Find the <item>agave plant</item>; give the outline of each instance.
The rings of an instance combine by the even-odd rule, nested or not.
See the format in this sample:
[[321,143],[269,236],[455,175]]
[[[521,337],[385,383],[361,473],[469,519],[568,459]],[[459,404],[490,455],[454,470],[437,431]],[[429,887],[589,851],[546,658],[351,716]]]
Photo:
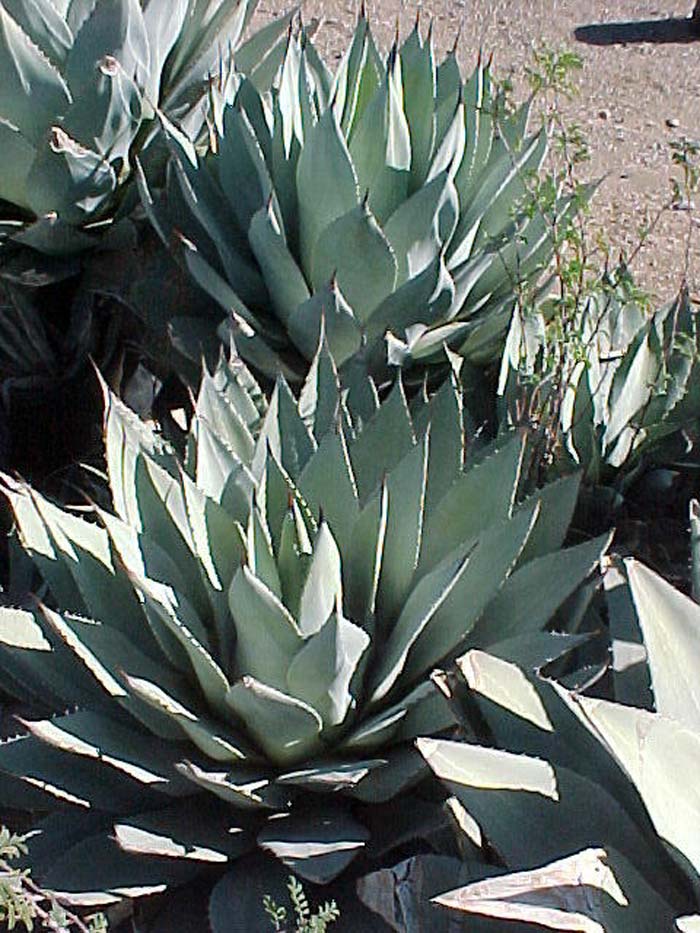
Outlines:
[[[45,822],[33,848],[33,867],[44,883],[82,903],[105,903],[158,890],[262,847],[307,881],[326,884],[360,856],[360,866],[416,834],[399,815],[389,822],[376,808],[402,793],[407,818],[429,805],[414,789],[427,772],[411,741],[452,727],[454,713],[426,674],[467,645],[499,646],[506,658],[547,660],[561,652],[562,638],[543,631],[556,608],[595,569],[609,538],[561,550],[579,483],[569,476],[522,502],[517,494],[524,439],[516,434],[481,452],[466,450],[459,387],[453,377],[430,400],[419,397],[409,413],[400,380],[381,405],[370,382],[366,394],[341,392],[333,360],[323,343],[298,400],[280,378],[269,404],[238,357],[203,379],[182,463],[165,441],[110,395],[106,417],[106,456],[115,512],[94,508],[90,517],[63,510],[23,484],[4,478],[22,544],[33,558],[58,606],[1,610],[0,664],[9,684],[25,698],[67,712],[25,723],[28,733],[0,745],[3,799],[9,806],[65,810]],[[213,894],[212,928],[229,929],[231,897],[244,909],[249,884],[226,874]]]
[[[674,300],[651,312],[627,269],[623,267],[603,277],[599,287],[586,299],[572,328],[576,338],[561,348],[550,347],[545,323],[548,313],[547,300],[540,305],[539,315],[526,320],[514,318],[503,359],[499,391],[510,408],[523,388],[514,377],[521,373],[536,378],[543,367],[542,354],[559,352],[559,376],[538,389],[538,402],[544,427],[550,435],[549,444],[559,449],[559,454],[583,469],[585,482],[597,485],[612,483],[620,492],[630,485],[643,462],[662,462],[688,450],[690,439],[687,435],[679,442],[679,435],[696,427],[699,390],[697,325],[687,288],[682,288]],[[549,410],[557,422],[550,426]]]
[[[428,738],[417,741],[422,753],[453,796],[450,805],[461,831],[468,867],[465,885],[438,897],[435,903],[471,915],[520,922],[527,927],[608,933],[699,928],[700,813],[695,777],[700,763],[700,708],[698,697],[700,607],[639,562],[631,559],[610,565],[605,578],[612,647],[609,679],[585,692],[567,690],[557,682],[481,651],[469,651],[457,664],[471,701],[462,708],[467,742]],[[492,862],[495,854],[500,867],[480,872],[477,861]]]
[[274,49],[287,26],[289,17],[278,20],[241,45],[241,36],[257,4],[244,0],[178,0],[174,3],[146,0],[1,0],[0,5],[0,144],[4,159],[0,175],[0,235],[53,254],[77,251],[94,243],[86,229],[112,217],[133,167],[133,155],[152,139],[156,108],[175,116],[195,136],[202,128],[208,76],[217,70],[217,60],[235,48],[238,65],[258,75],[264,84],[277,68],[282,47]]
[[328,342],[340,368],[358,356],[372,374],[386,374],[388,364],[444,361],[442,346],[446,343],[474,361],[491,360],[508,326],[516,292],[534,282],[550,255],[550,238],[542,215],[528,211],[528,177],[538,171],[547,150],[545,129],[526,135],[530,105],[506,115],[488,63],[480,60],[468,81],[463,84],[454,50],[437,67],[430,34],[424,39],[417,24],[402,47],[393,46],[386,62],[381,61],[363,11],[350,45],[335,75],[331,76],[303,29],[291,36],[273,94],[261,96],[247,80],[234,82],[217,108],[212,152],[203,160],[173,126],[166,126],[172,150],[169,185],[164,201],[143,189],[143,201],[164,242],[176,248],[197,282],[233,320],[240,352],[266,373],[276,373],[282,360],[298,378],[317,349],[322,317]]

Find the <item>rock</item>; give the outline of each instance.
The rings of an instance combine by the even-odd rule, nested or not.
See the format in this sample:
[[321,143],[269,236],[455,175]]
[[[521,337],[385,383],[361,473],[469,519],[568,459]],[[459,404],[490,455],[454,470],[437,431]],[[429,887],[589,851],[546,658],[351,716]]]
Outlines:
[[676,118],[667,118],[665,122],[666,126],[670,128],[676,128],[680,126],[680,121]]
[[610,110],[606,109],[601,109],[598,113],[598,117],[603,120],[606,120],[610,119],[611,114]]

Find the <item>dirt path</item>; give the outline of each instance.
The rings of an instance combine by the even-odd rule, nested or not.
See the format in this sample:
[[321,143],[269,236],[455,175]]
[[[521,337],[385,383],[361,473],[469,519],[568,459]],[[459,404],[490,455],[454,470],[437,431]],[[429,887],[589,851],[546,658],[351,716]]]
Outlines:
[[[566,44],[578,52],[585,66],[579,76],[579,97],[566,105],[566,115],[581,124],[589,140],[592,159],[584,171],[592,178],[608,176],[595,201],[593,214],[615,247],[629,249],[637,242],[639,227],[669,199],[671,166],[669,141],[682,135],[700,140],[700,41],[691,36],[684,20],[692,12],[693,0],[617,0],[611,3],[594,0],[429,0],[421,10],[426,21],[433,16],[436,47],[441,56],[452,44],[461,26],[460,57],[464,68],[471,67],[479,47],[494,53],[498,74],[522,74],[523,66],[531,61],[533,43]],[[686,236],[690,223],[700,227],[700,196],[697,216],[685,210],[666,214],[634,264],[638,280],[665,301],[675,290],[684,270]],[[304,0],[304,18],[319,17],[323,23],[316,41],[330,63],[335,63],[352,30],[357,6],[348,0]],[[403,36],[412,27],[416,6],[390,0],[370,3],[376,39],[386,48],[391,41],[398,16]],[[689,280],[693,294],[700,298],[700,230],[695,230],[691,251]],[[284,5],[279,0],[260,6],[261,15],[280,13]]]

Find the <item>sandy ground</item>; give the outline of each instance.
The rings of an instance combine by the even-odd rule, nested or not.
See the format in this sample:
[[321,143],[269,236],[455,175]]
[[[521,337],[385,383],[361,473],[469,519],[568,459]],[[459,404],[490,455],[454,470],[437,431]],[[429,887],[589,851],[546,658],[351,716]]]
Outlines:
[[[543,43],[575,49],[584,62],[578,77],[578,96],[563,107],[568,120],[579,122],[589,141],[592,161],[582,168],[583,177],[606,179],[596,196],[592,213],[594,222],[600,224],[615,250],[630,250],[638,243],[640,227],[670,199],[671,160],[669,142],[682,136],[700,139],[700,39],[692,36],[686,22],[693,5],[692,0],[618,0],[614,3],[587,0],[430,0],[422,6],[423,20],[433,19],[436,50],[442,57],[460,31],[459,54],[464,70],[472,67],[479,48],[493,54],[498,75],[522,75],[524,66],[532,61],[533,44]],[[684,274],[688,233],[692,229],[688,280],[694,297],[700,298],[700,206],[700,194],[697,211],[667,211],[633,264],[638,280],[660,300],[671,298]],[[357,4],[347,0],[303,0],[304,18],[317,17],[323,21],[315,43],[334,67],[354,26]],[[385,49],[391,41],[398,18],[403,36],[412,28],[417,6],[393,0],[369,3],[376,38]],[[262,2],[258,12],[264,18],[283,11],[283,4]]]

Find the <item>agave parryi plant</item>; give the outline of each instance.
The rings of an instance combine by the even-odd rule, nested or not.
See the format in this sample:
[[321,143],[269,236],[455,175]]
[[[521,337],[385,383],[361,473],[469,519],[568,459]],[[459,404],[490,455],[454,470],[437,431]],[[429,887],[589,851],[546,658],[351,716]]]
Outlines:
[[[262,847],[309,881],[326,883],[360,855],[375,859],[405,832],[405,820],[387,820],[375,805],[409,791],[427,771],[411,740],[450,728],[454,714],[426,674],[465,645],[496,646],[508,658],[545,660],[559,654],[566,639],[543,631],[554,610],[596,567],[608,538],[561,549],[579,485],[576,476],[561,480],[523,502],[517,496],[524,439],[517,434],[478,454],[465,449],[461,396],[455,376],[430,399],[418,398],[409,412],[400,381],[373,414],[357,410],[340,390],[332,357],[322,344],[298,401],[280,378],[269,405],[239,358],[203,378],[183,465],[160,437],[110,396],[106,418],[106,451],[115,515],[97,509],[96,522],[59,508],[26,486],[5,477],[20,536],[61,608],[7,609],[0,613],[0,664],[9,684],[24,697],[69,712],[26,724],[29,733],[0,745],[3,801],[16,806],[69,809],[45,822],[33,848],[33,866],[45,884],[83,901],[107,903],[123,895],[147,893]],[[225,889],[243,902],[249,885],[222,880]],[[216,930],[230,929],[230,905],[213,923]],[[415,818],[414,798],[405,800],[405,815]]]
[[[700,607],[638,561],[611,562],[605,578],[611,637],[611,673],[606,686],[580,693],[482,651],[470,651],[457,662],[471,705],[461,708],[470,742],[419,739],[418,747],[452,794],[451,805],[469,861],[457,888],[436,898],[436,903],[470,915],[516,921],[539,928],[607,933],[700,928],[700,810],[696,777],[700,761],[700,705],[697,686],[700,669]],[[478,863],[490,860],[486,853],[497,853],[500,867],[485,877]]]
[[269,374],[279,371],[278,353],[294,373],[303,375],[317,348],[322,315],[327,339],[340,369],[359,354],[370,373],[385,375],[388,366],[441,360],[445,343],[473,361],[491,360],[500,348],[518,290],[535,280],[550,257],[549,231],[541,214],[527,211],[529,176],[538,171],[548,146],[545,129],[527,135],[529,104],[506,116],[488,64],[481,60],[466,83],[462,81],[454,49],[437,67],[430,33],[424,39],[418,23],[400,49],[395,42],[385,63],[380,59],[363,10],[350,45],[334,77],[330,74],[301,27],[290,39],[272,95],[261,95],[246,80],[233,81],[216,110],[213,151],[203,160],[172,126],[165,126],[173,150],[166,198],[158,200],[143,187],[143,201],[164,242],[177,248],[196,281],[235,322],[240,353]]
[[4,156],[0,178],[0,235],[53,254],[73,253],[94,243],[85,228],[112,217],[131,171],[134,153],[152,139],[156,107],[174,116],[194,136],[202,129],[208,78],[221,56],[236,49],[237,64],[266,83],[278,68],[283,45],[277,46],[290,18],[278,19],[241,45],[242,34],[257,4],[246,0],[79,0],[1,0],[0,5],[0,147]]

